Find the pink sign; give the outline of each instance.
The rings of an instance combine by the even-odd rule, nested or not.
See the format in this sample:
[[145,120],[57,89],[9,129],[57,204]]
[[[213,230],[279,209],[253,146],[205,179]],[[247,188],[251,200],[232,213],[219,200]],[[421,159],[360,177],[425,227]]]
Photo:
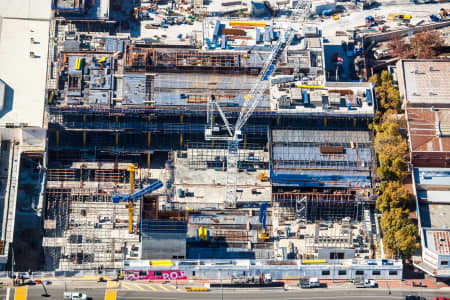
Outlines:
[[128,280],[183,280],[187,279],[187,277],[183,271],[175,270],[158,270],[140,271],[134,270],[132,271],[128,270],[126,271],[125,272],[125,278]]

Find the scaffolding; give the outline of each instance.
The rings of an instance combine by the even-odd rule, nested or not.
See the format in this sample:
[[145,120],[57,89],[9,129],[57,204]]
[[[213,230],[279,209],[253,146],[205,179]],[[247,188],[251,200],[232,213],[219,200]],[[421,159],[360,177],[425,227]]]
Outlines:
[[[225,171],[226,167],[227,148],[225,143],[215,143],[214,145],[210,143],[188,143],[187,152],[188,164],[189,168],[198,170],[201,169],[207,169],[212,168],[221,171]],[[239,149],[238,167],[242,169],[253,168],[264,168],[267,164],[268,159],[263,147],[261,145],[253,144],[246,144],[243,147]]]
[[317,220],[327,220],[331,221],[340,220],[348,216],[353,220],[360,220],[363,214],[363,209],[372,203],[369,199],[364,200],[356,197],[351,192],[322,193],[314,192],[296,193],[286,192],[284,193],[272,193],[272,200],[276,208],[279,210],[278,217],[286,221],[291,221],[295,219],[307,222],[313,222]]
[[[111,205],[110,192],[94,191],[89,189],[51,188],[47,190],[47,204],[44,225],[45,232],[43,244],[46,250],[46,267],[50,270],[56,269],[61,270],[94,269],[102,266],[106,268],[118,268],[127,256],[138,256],[137,251],[139,243],[138,235],[128,234],[128,211],[124,204]],[[135,214],[133,218],[133,227],[137,227],[139,215]],[[137,208],[139,212],[139,203],[135,203]]]

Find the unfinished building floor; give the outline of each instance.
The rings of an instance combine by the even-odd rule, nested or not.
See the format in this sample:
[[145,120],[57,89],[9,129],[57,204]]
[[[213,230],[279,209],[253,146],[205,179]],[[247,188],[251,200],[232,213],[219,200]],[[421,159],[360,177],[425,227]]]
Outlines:
[[[184,195],[180,198],[180,192],[176,193],[174,201],[180,203],[185,203],[194,209],[197,205],[210,205],[216,208],[223,204],[226,185],[226,171],[212,169],[196,170],[189,168],[187,159],[177,158],[175,165],[175,180],[174,184],[178,192],[183,189]],[[263,182],[257,178],[258,172],[269,172],[266,170],[256,170],[252,172],[244,170],[238,173],[237,184],[237,193],[238,201],[254,202],[271,201],[271,187],[270,182]]]

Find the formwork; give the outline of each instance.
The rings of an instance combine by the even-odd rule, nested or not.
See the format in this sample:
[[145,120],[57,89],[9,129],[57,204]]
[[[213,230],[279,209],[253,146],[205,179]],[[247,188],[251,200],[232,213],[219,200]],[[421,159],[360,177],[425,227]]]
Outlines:
[[239,54],[230,52],[217,53],[193,50],[176,50],[162,49],[162,50],[140,47],[133,45],[127,49],[125,56],[125,69],[134,71],[161,72],[168,70],[181,69],[188,71],[201,69],[214,71],[227,70],[236,70],[240,67],[239,60]]

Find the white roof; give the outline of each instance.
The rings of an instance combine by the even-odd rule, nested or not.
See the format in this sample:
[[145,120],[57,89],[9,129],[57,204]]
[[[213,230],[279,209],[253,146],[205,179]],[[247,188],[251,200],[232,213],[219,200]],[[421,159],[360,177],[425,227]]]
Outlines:
[[39,19],[49,19],[51,11],[51,0],[0,0],[0,16],[4,18],[16,18]]
[[[0,44],[0,78],[6,85],[6,96],[5,107],[0,113],[0,126],[4,126],[7,123],[26,123],[30,126],[36,126],[41,127],[43,123],[43,117],[45,98],[45,90],[47,67],[48,46],[49,32],[49,21],[39,20],[3,18],[1,23]],[[35,57],[30,57],[30,52],[34,52]],[[27,17],[26,9],[23,16]],[[9,1],[12,2],[24,2],[22,1]],[[31,42],[32,37],[35,42]]]

